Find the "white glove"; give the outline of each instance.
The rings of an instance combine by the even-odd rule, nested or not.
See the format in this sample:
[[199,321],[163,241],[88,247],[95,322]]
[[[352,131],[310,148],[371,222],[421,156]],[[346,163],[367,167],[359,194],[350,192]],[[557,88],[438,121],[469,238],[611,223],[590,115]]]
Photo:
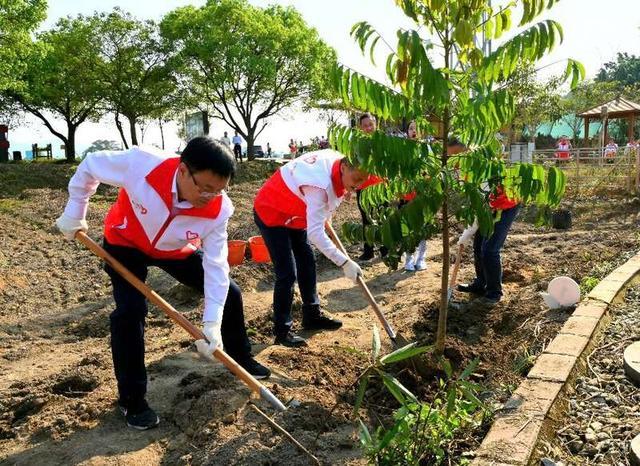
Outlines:
[[473,224],[465,229],[459,239],[456,245],[460,245],[469,246],[472,241],[474,236],[478,229],[478,224],[476,219]]
[[350,279],[354,284],[357,284],[357,277],[363,275],[362,271],[360,267],[357,263],[350,259],[348,259],[342,266],[343,271],[346,278]]
[[70,217],[63,213],[55,222],[57,227],[67,240],[73,240],[77,231],[88,232],[88,225],[85,219],[75,219]]
[[208,359],[213,359],[212,353],[217,349],[222,349],[221,323],[217,322],[204,322],[203,332],[209,343],[203,339],[198,340],[195,342],[198,352]]

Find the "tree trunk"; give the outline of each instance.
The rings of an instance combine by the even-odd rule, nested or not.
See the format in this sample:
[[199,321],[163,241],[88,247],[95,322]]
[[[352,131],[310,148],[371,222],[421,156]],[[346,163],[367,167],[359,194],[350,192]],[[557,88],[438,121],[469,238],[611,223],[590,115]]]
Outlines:
[[247,160],[252,160],[255,158],[254,149],[255,134],[255,130],[251,128],[249,128],[247,134],[246,142],[247,144]]
[[159,126],[161,138],[161,147],[164,151],[165,147],[165,142],[164,138],[163,125],[162,118],[159,118],[158,123],[159,121]]
[[68,132],[67,139],[65,142],[65,157],[67,162],[75,162],[75,138],[76,126],[72,124],[67,124]]
[[[446,178],[443,178],[443,191],[442,218],[442,243],[443,247],[442,260],[441,291],[441,298],[439,311],[435,349],[436,354],[442,355],[444,353],[447,330],[449,276],[450,260],[449,233],[448,204],[449,187],[445,183]],[[447,150],[450,120],[449,107],[446,107],[443,116],[443,143],[442,164],[443,170],[446,170],[448,157]]]
[[203,111],[203,132],[205,136],[209,136],[210,128],[209,115],[208,111]]
[[[443,247],[442,260],[441,291],[441,297],[437,329],[435,348],[435,353],[441,356],[444,352],[447,328],[448,304],[449,298],[448,294],[449,280],[450,257],[449,238],[448,204],[449,188],[447,185],[447,178],[443,176],[442,181],[443,194],[442,215],[442,243]],[[448,155],[448,142],[450,126],[450,102],[444,108],[442,121],[443,127],[443,144],[441,165],[444,173],[447,169]],[[449,47],[445,47],[445,68],[448,69],[450,65],[450,55],[451,51]],[[447,71],[444,77],[448,82],[450,78]]]
[[123,127],[122,123],[119,118],[119,113],[115,112],[115,122],[123,143],[124,149],[129,149],[129,147],[128,143],[124,134]]
[[128,118],[130,125],[131,146],[137,146],[138,144],[136,125],[136,121],[135,117],[129,117],[130,116],[126,117]]

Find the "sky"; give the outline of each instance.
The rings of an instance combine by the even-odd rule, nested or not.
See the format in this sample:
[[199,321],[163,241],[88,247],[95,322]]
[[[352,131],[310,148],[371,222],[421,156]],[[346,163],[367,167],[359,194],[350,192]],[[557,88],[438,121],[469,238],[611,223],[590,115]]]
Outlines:
[[[640,53],[640,17],[637,13],[638,0],[609,0],[605,2],[590,0],[562,0],[544,16],[559,21],[564,30],[564,42],[540,62],[541,66],[548,65],[541,73],[541,77],[562,73],[567,57],[577,59],[585,65],[588,77],[593,77],[604,63],[614,60],[617,52]],[[264,6],[274,3],[293,6],[300,11],[307,23],[317,29],[321,38],[335,49],[341,62],[375,79],[384,80],[383,66],[374,67],[349,36],[349,32],[354,23],[365,20],[377,28],[388,41],[393,42],[397,28],[412,26],[392,0],[249,0],[253,5]],[[201,6],[205,0],[138,0],[131,2],[112,0],[49,0],[48,18],[43,25],[45,29],[52,26],[62,16],[81,14],[91,14],[95,11],[108,11],[117,5],[139,18],[159,20],[163,15],[177,7],[191,4]],[[285,151],[290,138],[307,142],[310,138],[326,133],[326,125],[316,112],[304,113],[294,110],[290,110],[269,119],[269,124],[256,143],[265,146],[268,141],[276,151]],[[55,149],[62,143],[36,120],[28,119],[27,126],[10,129],[11,150],[24,150],[33,143],[43,144],[52,143]],[[112,122],[106,120],[98,124],[86,123],[80,126],[77,133],[77,149],[79,153],[96,139],[120,140]],[[164,129],[168,150],[179,150],[180,144],[174,125]],[[152,125],[145,134],[143,143],[160,143],[159,129]],[[223,131],[232,131],[217,120],[213,120],[210,133],[213,137],[222,136]]]

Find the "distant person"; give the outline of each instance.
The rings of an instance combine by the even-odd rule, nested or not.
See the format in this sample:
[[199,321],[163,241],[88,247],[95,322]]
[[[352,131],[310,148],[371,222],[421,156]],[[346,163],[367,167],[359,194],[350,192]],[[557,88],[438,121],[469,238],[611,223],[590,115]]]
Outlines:
[[290,142],[288,146],[289,148],[290,153],[290,157],[291,159],[295,159],[297,156],[298,151],[298,147],[293,139],[290,139]]
[[[86,215],[90,198],[100,183],[120,187],[119,195],[104,220],[104,249],[140,280],[145,281],[151,266],[159,267],[180,282],[204,294],[203,332],[209,343],[203,339],[196,341],[197,350],[207,358],[224,344],[226,352],[254,377],[267,378],[271,372],[253,359],[245,326],[241,290],[230,277],[227,256],[227,223],[235,208],[225,191],[235,172],[235,164],[229,148],[209,137],[195,137],[189,141],[179,158],[166,153],[134,147],[125,151],[103,151],[87,154],[69,181],[69,198],[63,213],[56,221],[57,226],[67,239],[73,240],[78,231],[87,231]],[[146,401],[148,379],[145,364],[145,319],[147,315],[147,301],[145,296],[107,264],[105,269],[111,280],[116,309],[109,316],[111,352],[119,397],[118,404],[130,427],[140,430],[150,429],[159,424],[159,417]]]
[[337,330],[343,323],[322,311],[317,290],[316,260],[311,245],[315,246],[322,254],[343,270],[345,276],[355,283],[362,272],[359,266],[340,251],[327,235],[325,225],[342,202],[346,193],[353,190],[366,179],[367,174],[336,151],[325,150],[309,152],[283,166],[262,185],[254,200],[254,217],[271,257],[276,278],[273,296],[273,313],[275,343],[291,347],[306,346],[306,341],[292,330],[293,321],[292,310],[295,282],[297,281],[302,301],[302,327],[307,330]]
[[629,140],[625,147],[625,153],[629,155],[634,155],[637,153],[638,147],[638,142],[633,139],[629,139]]
[[329,147],[329,142],[325,136],[322,136],[320,139],[318,145],[320,150],[321,149],[328,149]]
[[270,143],[267,143],[267,157],[270,158],[272,153],[272,149],[271,148]]
[[561,136],[561,137],[556,146],[557,149],[556,154],[556,158],[560,160],[566,160],[570,159],[570,151],[572,148],[571,142],[569,140],[566,136]]
[[606,162],[609,163],[613,163],[617,154],[618,150],[618,146],[615,142],[613,138],[609,138],[609,143],[605,146],[603,155]]
[[[415,251],[411,254],[408,250],[405,254],[405,270],[410,271],[418,271],[425,270],[427,267],[426,259],[427,249],[427,244],[426,239],[422,239],[419,243]],[[414,120],[409,123],[406,134],[407,139],[417,140],[418,138],[417,126]],[[410,202],[416,197],[416,193],[412,192],[403,196],[402,200],[400,201],[399,208]]]
[[[363,207],[362,202],[362,190],[369,186],[376,184],[382,181],[382,180],[374,175],[370,175],[368,179],[356,190],[357,205],[361,215],[363,230],[369,225],[371,225],[371,221]],[[358,126],[361,131],[366,134],[373,134],[376,130],[376,119],[369,113],[364,113],[359,117]],[[363,252],[359,258],[360,261],[368,261],[374,258],[374,246],[365,240],[363,248]],[[380,253],[382,257],[386,256],[388,251],[386,247],[382,246],[380,249]]]
[[233,151],[236,161],[242,162],[242,149],[241,151],[242,138],[238,135],[237,130],[232,140],[233,146]]
[[224,136],[220,138],[221,143],[227,148],[231,148],[231,142],[228,136],[228,134],[226,130],[223,135]]

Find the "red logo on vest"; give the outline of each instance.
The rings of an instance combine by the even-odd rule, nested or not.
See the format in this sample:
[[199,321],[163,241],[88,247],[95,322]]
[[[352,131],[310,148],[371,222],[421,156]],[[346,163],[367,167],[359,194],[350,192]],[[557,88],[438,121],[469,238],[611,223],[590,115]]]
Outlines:
[[137,209],[140,211],[141,215],[143,215],[147,214],[148,211],[147,210],[143,205],[133,200],[131,200],[132,205]]
[[199,238],[199,234],[196,232],[187,231],[186,234],[186,238],[188,241],[192,241],[195,240]]

